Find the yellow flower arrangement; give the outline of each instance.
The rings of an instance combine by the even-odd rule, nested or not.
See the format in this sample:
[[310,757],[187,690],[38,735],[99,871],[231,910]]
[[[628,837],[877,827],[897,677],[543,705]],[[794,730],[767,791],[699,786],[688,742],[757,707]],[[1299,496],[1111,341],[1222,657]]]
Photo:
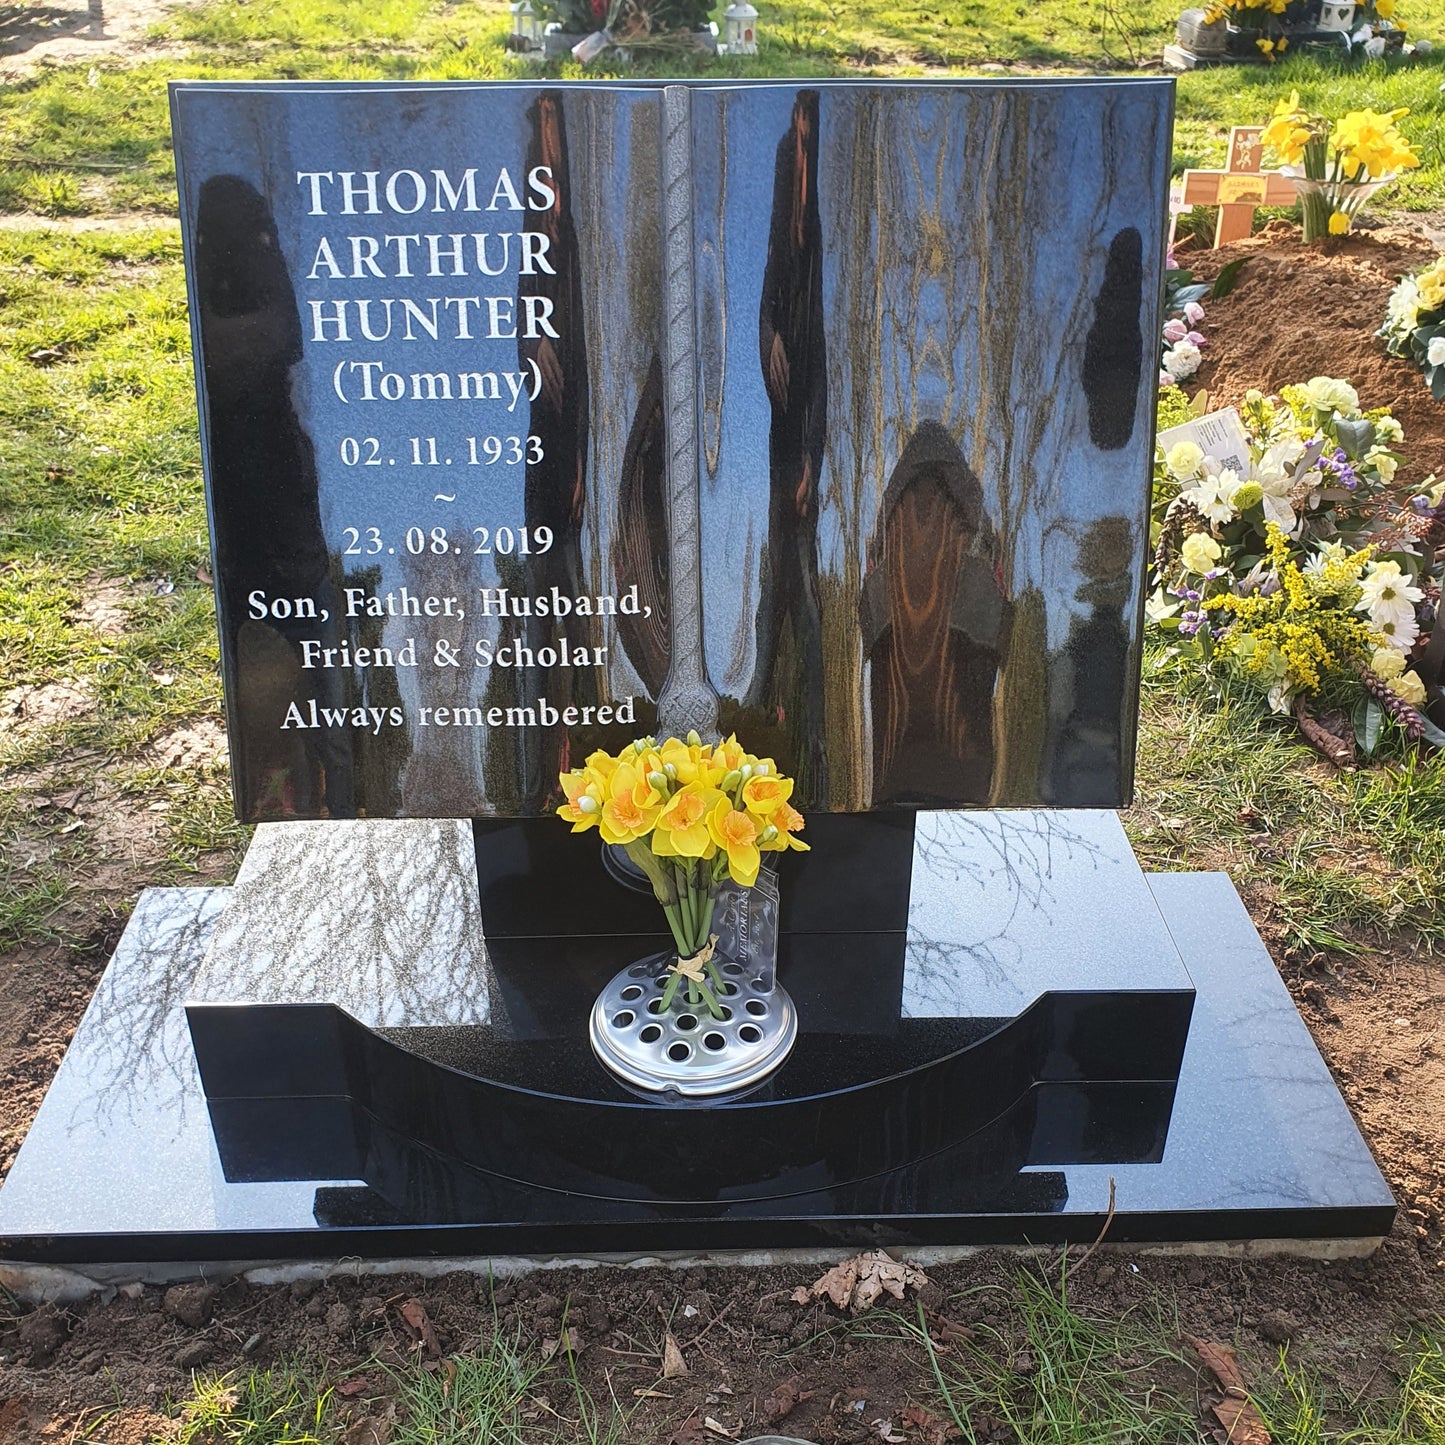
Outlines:
[[1290,555],[1289,539],[1277,525],[1267,524],[1267,559],[1280,586],[1271,592],[1256,591],[1244,596],[1224,591],[1202,601],[1205,612],[1226,614],[1233,620],[1225,645],[1247,674],[1267,687],[1273,700],[1317,692],[1329,674],[1351,675],[1354,666],[1371,657],[1384,640],[1365,620],[1354,615],[1350,605],[1359,594],[1358,572],[1373,555],[1372,546],[1351,553],[1342,548],[1324,558],[1317,572],[1308,576]]
[[665,1009],[685,980],[690,1004],[705,1003],[716,1018],[723,1015],[711,986],[722,985],[712,958],[711,926],[719,887],[725,877],[744,889],[755,885],[763,853],[808,849],[799,836],[805,819],[790,803],[795,782],[779,773],[774,760],[749,754],[734,737],[710,746],[692,731],[685,740],[641,738],[614,755],[599,750],[588,756],[583,767],[559,775],[565,800],[555,811],[577,833],[596,827],[604,842],[622,847],[648,878],[667,918],[679,955],[662,1001]]
[[1262,134],[1262,142],[1273,149],[1300,189],[1306,242],[1326,234],[1337,235],[1348,233],[1355,213],[1363,204],[1369,188],[1421,163],[1412,144],[1399,130],[1396,123],[1409,113],[1405,107],[1383,113],[1367,108],[1348,112],[1336,121],[1303,110],[1297,89],[1278,103]]

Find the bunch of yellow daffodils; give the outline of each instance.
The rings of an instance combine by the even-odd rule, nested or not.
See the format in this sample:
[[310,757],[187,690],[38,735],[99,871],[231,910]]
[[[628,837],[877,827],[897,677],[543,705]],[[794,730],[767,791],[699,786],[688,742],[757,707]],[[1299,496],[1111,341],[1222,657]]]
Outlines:
[[[790,803],[795,782],[781,775],[772,759],[748,754],[734,736],[713,746],[692,731],[685,740],[641,738],[615,754],[593,752],[582,767],[560,775],[565,800],[556,813],[578,833],[596,826],[604,842],[622,847],[648,877],[669,921],[691,1002],[706,1001],[715,1014],[721,1013],[705,979],[720,983],[711,955],[711,925],[719,886],[725,877],[745,889],[755,885],[764,852],[808,849],[799,836],[805,819]],[[664,999],[670,1005],[676,978]]]

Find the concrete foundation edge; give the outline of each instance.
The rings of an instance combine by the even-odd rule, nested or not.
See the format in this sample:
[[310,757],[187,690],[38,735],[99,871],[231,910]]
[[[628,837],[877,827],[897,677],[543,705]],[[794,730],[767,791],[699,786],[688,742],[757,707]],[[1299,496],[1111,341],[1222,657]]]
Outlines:
[[[447,1257],[376,1259],[322,1259],[265,1263],[229,1261],[93,1265],[84,1271],[44,1264],[0,1263],[0,1287],[26,1303],[74,1303],[100,1296],[111,1298],[127,1284],[165,1284],[194,1279],[225,1281],[239,1276],[256,1285],[284,1284],[295,1280],[415,1274],[430,1278],[458,1272],[503,1279],[562,1269],[706,1268],[830,1267],[845,1256],[836,1251],[801,1249],[751,1251],[674,1252],[636,1255]],[[1383,1241],[1381,1237],[1343,1239],[1211,1241],[1129,1246],[1100,1244],[1100,1252],[1137,1257],[1193,1257],[1244,1260],[1267,1257],[1290,1257],[1328,1261],[1368,1258]],[[1024,1257],[1044,1257],[1068,1252],[1058,1246],[939,1245],[890,1249],[888,1254],[924,1267],[945,1265],[988,1252]]]

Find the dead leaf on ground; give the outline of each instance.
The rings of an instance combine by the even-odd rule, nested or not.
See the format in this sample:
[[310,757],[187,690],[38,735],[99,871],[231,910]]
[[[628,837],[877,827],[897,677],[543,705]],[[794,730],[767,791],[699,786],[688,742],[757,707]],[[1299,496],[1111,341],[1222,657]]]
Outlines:
[[906,1445],[907,1439],[906,1435],[894,1429],[892,1422],[882,1418],[877,1418],[870,1422],[870,1427],[877,1436],[889,1445]]
[[370,1386],[371,1382],[365,1376],[359,1376],[343,1381],[335,1387],[335,1393],[340,1396],[350,1398],[364,1393]]
[[575,1327],[569,1327],[561,1337],[544,1339],[541,1348],[543,1362],[549,1361],[561,1349],[573,1356],[580,1354],[585,1345],[579,1330]]
[[713,1417],[709,1416],[704,1418],[704,1428],[706,1432],[720,1437],[735,1440],[739,1438],[738,1432],[729,1430]]
[[802,1375],[792,1375],[774,1387],[762,1402],[762,1413],[766,1422],[772,1424],[784,1418],[800,1403],[814,1397],[817,1391],[802,1389],[804,1383]]
[[801,1287],[791,1296],[796,1303],[805,1304],[812,1298],[828,1298],[840,1309],[850,1309],[859,1313],[867,1311],[885,1292],[901,1302],[908,1287],[919,1289],[928,1283],[927,1275],[910,1264],[894,1260],[881,1250],[860,1254],[842,1262],[828,1271],[809,1287]]
[[665,1338],[663,1353],[663,1379],[673,1379],[685,1376],[689,1373],[689,1368],[674,1336],[669,1332]]
[[934,1311],[924,1309],[924,1317],[929,1336],[937,1350],[944,1353],[950,1347],[956,1344],[973,1340],[977,1332],[972,1328]]
[[900,1419],[903,1426],[916,1432],[923,1445],[943,1445],[948,1440],[961,1438],[963,1432],[951,1421],[917,1405],[909,1405],[902,1410]]
[[691,1415],[679,1425],[669,1438],[668,1445],[704,1445],[706,1438],[706,1432],[702,1423],[695,1415]]
[[1271,1436],[1263,1419],[1250,1399],[1233,1348],[1186,1334],[1183,1341],[1193,1348],[1214,1378],[1221,1394],[1210,1390],[1201,1401],[1202,1407],[1218,1423],[1210,1429],[1216,1439],[1229,1445],[1271,1445]]
[[25,359],[33,365],[40,367],[48,367],[65,359],[66,353],[61,347],[39,347],[27,353]]
[[439,1359],[442,1353],[440,1344],[434,1328],[424,1307],[418,1299],[411,1297],[402,1302],[399,1308],[399,1312],[407,1328],[428,1353]]
[[396,1419],[395,1405],[390,1402],[380,1415],[360,1417],[347,1426],[341,1437],[342,1445],[388,1445],[395,1427]]

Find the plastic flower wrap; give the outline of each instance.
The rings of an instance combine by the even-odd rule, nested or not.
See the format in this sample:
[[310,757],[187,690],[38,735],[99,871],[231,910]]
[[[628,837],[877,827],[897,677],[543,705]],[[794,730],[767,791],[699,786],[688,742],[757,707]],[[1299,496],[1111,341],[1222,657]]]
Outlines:
[[808,849],[799,836],[805,820],[790,802],[795,782],[779,773],[772,759],[752,756],[732,737],[715,745],[703,743],[695,731],[684,740],[641,738],[614,755],[599,750],[588,757],[583,767],[559,775],[565,802],[555,811],[576,833],[596,827],[605,843],[621,846],[647,877],[666,916],[680,956],[662,1000],[668,1008],[683,981],[691,1004],[705,1003],[716,1018],[723,1015],[712,988],[722,986],[712,956],[711,926],[719,889],[725,878],[746,889],[755,885],[764,853]]
[[1351,704],[1361,738],[1377,735],[1381,717],[1390,716],[1410,736],[1445,745],[1445,735],[1423,716],[1434,683],[1420,670],[1440,602],[1440,570],[1434,547],[1445,538],[1445,485],[1430,480],[1411,497],[1396,481],[1404,430],[1387,410],[1361,411],[1355,389],[1344,379],[1317,376],[1305,384],[1285,387],[1277,398],[1250,391],[1240,412],[1249,446],[1247,464],[1227,465],[1192,441],[1180,441],[1156,454],[1151,540],[1155,548],[1146,616],[1185,654],[1206,664],[1225,663],[1263,691],[1276,711],[1289,712],[1296,699],[1324,693]]
[[1390,354],[1412,361],[1421,368],[1433,397],[1438,401],[1445,401],[1445,256],[1422,271],[1402,279],[1393,291],[1388,304],[1386,320],[1377,334],[1383,339]]
[[1336,121],[1302,109],[1298,91],[1292,91],[1288,98],[1279,102],[1262,134],[1262,143],[1273,148],[1300,194],[1306,242],[1327,234],[1345,234],[1370,194],[1401,171],[1420,165],[1412,143],[1398,130],[1396,123],[1409,112],[1404,108],[1382,113],[1368,108],[1349,112]]

